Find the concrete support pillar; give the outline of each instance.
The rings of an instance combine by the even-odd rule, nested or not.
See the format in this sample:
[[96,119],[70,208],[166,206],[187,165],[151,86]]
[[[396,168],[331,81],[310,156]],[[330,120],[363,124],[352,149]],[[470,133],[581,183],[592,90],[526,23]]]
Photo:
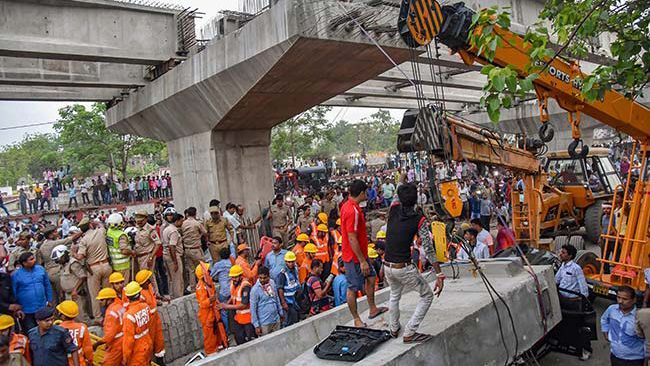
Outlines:
[[212,131],[208,131],[173,140],[168,142],[168,149],[175,206],[180,212],[190,206],[197,207],[201,216],[211,199],[215,198],[219,199],[219,186],[217,176],[217,166],[212,141]]
[[264,207],[273,197],[273,175],[270,154],[271,129],[257,130],[214,131],[213,136],[219,185],[220,199],[225,202],[242,203],[251,218],[259,215],[258,202]]
[[190,206],[196,207],[201,215],[206,209],[210,200],[215,198],[221,200],[223,209],[227,202],[240,203],[244,205],[249,216],[255,217],[259,214],[258,201],[264,206],[273,196],[273,176],[270,155],[270,129],[260,130],[209,131],[173,140],[168,142],[169,157],[173,183],[175,207],[181,211]]

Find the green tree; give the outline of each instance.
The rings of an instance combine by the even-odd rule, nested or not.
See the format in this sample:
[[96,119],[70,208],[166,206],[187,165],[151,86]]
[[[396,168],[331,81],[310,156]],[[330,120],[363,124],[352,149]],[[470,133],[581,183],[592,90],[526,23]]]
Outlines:
[[310,156],[315,146],[321,142],[331,139],[327,133],[327,127],[329,123],[325,116],[331,109],[331,107],[317,106],[304,112],[299,115],[276,126],[272,130],[271,153],[273,158],[277,160],[283,160],[291,158],[293,167],[296,166],[295,158],[305,158]]
[[59,110],[60,119],[54,124],[54,129],[58,132],[64,156],[69,161],[73,161],[80,174],[89,175],[104,167],[108,168],[112,177],[114,168],[119,171],[124,180],[127,175],[127,170],[130,159],[136,155],[148,156],[160,153],[164,148],[164,144],[158,141],[133,135],[115,133],[107,129],[105,122],[105,104],[95,103],[89,111],[82,105],[70,105]]
[[3,147],[0,151],[0,174],[1,180],[0,184],[8,184],[12,186],[21,183],[29,183],[34,179],[42,179],[42,172],[48,169],[57,169],[65,164],[61,151],[61,146],[56,135],[50,134],[32,134],[24,137],[22,141]]
[[[615,88],[629,98],[634,99],[642,95],[643,89],[650,80],[650,2],[646,0],[548,0],[539,16],[540,22],[528,28],[524,38],[531,60],[529,67],[531,75],[524,79],[518,78],[512,68],[487,65],[481,70],[488,78],[481,101],[493,122],[498,122],[501,108],[509,108],[514,105],[513,100],[533,90],[533,82],[539,72],[547,72],[546,65],[553,59],[557,57],[580,60],[589,52],[598,52],[598,45],[596,41],[601,34],[610,33],[614,39],[610,46],[612,61],[598,67],[582,81],[581,91],[583,96],[590,101],[601,99],[606,91]],[[510,25],[510,15],[507,10],[501,11],[495,6],[476,13],[472,25],[482,31],[470,34],[469,42],[487,59],[491,60],[497,47],[504,47],[504,41],[492,32],[496,25],[508,29]],[[562,45],[557,52],[549,48],[549,44],[552,36]]]

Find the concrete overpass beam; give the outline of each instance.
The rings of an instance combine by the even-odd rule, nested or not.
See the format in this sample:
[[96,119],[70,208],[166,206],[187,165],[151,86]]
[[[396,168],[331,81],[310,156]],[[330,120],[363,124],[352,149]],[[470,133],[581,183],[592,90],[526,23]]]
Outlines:
[[108,101],[116,97],[120,97],[123,90],[119,89],[87,87],[88,88],[68,87],[32,86],[16,85],[0,85],[0,100],[11,100],[22,101],[26,100],[39,101],[67,101],[74,102],[83,101],[94,102]]
[[111,88],[118,88],[118,89],[143,87],[147,82],[144,78],[146,67],[141,65],[96,62],[40,59],[0,57],[0,85],[13,85],[50,87]]
[[265,203],[273,194],[273,178],[269,147],[270,143],[270,129],[263,130],[210,131],[179,138],[168,142],[169,159],[172,172],[175,206],[180,207],[196,206],[200,213],[207,209],[209,201],[214,198],[243,204],[249,213],[254,216],[258,211],[258,202]]
[[100,0],[68,1],[54,2],[42,0],[17,1],[13,0],[0,0],[0,56],[129,63],[142,64],[156,64],[176,57],[177,45],[177,35],[176,10],[153,8]]

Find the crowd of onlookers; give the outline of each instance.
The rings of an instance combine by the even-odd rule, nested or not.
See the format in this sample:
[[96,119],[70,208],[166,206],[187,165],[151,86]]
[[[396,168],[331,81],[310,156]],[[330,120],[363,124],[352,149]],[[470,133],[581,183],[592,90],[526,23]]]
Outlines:
[[[77,208],[81,206],[97,206],[124,203],[146,202],[152,199],[166,199],[172,197],[172,180],[170,174],[160,175],[138,176],[128,179],[111,179],[108,175],[85,178],[70,177],[66,175],[61,176],[50,171],[44,173],[45,182],[19,186],[18,203],[21,215],[32,214],[43,211],[57,211],[63,208],[68,209],[73,207]],[[55,172],[63,172],[63,167],[61,170]]]

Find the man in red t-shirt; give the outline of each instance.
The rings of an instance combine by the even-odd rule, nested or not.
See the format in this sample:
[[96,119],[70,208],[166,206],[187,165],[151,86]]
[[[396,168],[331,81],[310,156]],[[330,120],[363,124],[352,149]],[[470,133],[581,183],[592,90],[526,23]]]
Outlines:
[[355,326],[360,327],[366,326],[358,314],[356,298],[357,292],[365,290],[369,307],[369,318],[372,319],[387,311],[386,307],[377,308],[374,297],[374,287],[376,274],[368,260],[368,239],[364,214],[359,204],[365,201],[367,187],[366,183],[360,180],[354,180],[349,189],[349,198],[342,206],[340,211],[342,243],[342,254],[348,285],[348,289],[346,294],[348,307],[353,317]]

